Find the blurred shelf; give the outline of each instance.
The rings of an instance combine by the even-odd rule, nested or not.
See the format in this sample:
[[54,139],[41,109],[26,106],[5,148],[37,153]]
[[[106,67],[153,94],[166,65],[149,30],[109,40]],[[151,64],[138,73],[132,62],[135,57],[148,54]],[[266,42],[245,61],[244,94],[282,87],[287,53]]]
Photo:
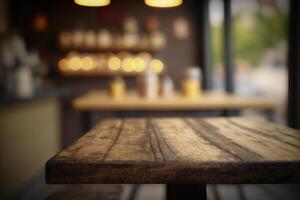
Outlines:
[[[119,75],[126,77],[135,77],[141,73],[143,72],[73,72],[59,72],[61,76],[66,77],[109,77]],[[164,71],[157,73],[159,75],[164,74]]]
[[64,48],[60,47],[59,50],[65,53],[67,53],[73,51],[81,53],[109,53],[107,52],[116,53],[125,52],[134,53],[138,53],[145,52],[153,54],[154,53],[161,51],[163,48],[158,49],[154,48],[82,48],[74,48],[76,47],[70,48]]

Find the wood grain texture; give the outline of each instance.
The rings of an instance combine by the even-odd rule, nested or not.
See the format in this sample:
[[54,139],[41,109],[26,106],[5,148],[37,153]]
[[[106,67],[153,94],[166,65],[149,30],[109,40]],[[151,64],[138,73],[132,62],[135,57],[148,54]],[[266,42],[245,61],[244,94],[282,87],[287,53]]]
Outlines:
[[173,183],[265,183],[296,182],[300,181],[300,131],[253,118],[243,118],[233,117],[231,118],[144,118],[110,119],[103,120],[93,129],[70,146],[48,161],[46,167],[46,179],[48,183]]
[[148,99],[142,98],[138,96],[137,92],[133,91],[128,91],[123,99],[115,99],[111,98],[107,92],[99,90],[93,90],[73,100],[73,105],[75,109],[84,111],[107,110],[113,111],[124,110],[154,110],[158,111],[179,110],[190,110],[194,109],[201,110],[233,109],[256,109],[273,110],[277,108],[277,104],[273,101],[268,100],[260,98],[241,97],[241,96],[219,93],[212,92],[208,93],[204,93],[198,98],[191,99],[183,97],[178,93],[176,93],[172,96],[168,98]]

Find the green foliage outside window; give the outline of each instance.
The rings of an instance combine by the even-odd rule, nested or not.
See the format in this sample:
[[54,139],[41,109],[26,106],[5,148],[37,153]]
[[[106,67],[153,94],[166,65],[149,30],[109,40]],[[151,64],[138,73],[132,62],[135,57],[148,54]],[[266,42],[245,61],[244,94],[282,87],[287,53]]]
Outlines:
[[[274,48],[280,44],[287,39],[288,15],[284,12],[277,10],[267,14],[259,11],[255,13],[249,15],[245,14],[241,14],[233,17],[233,31],[234,53],[235,58],[246,60],[253,66],[257,66],[259,63],[266,50]],[[211,27],[213,49],[212,50],[213,58],[213,62],[215,66],[217,66],[223,63],[223,25],[219,24]],[[250,22],[246,23],[244,19],[248,17]]]

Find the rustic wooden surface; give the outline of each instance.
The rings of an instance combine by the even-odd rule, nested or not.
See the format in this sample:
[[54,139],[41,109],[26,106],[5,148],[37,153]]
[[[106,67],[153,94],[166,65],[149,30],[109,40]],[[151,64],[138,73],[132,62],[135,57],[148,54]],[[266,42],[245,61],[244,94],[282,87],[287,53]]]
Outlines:
[[94,128],[66,149],[59,153],[46,164],[46,179],[48,183],[263,183],[296,182],[300,180],[300,131],[292,129],[265,121],[252,118],[158,118],[105,119]]
[[133,91],[128,91],[123,99],[113,99],[107,92],[99,90],[93,90],[73,100],[73,104],[74,108],[78,110],[89,111],[104,110],[108,110],[112,111],[117,110],[154,110],[158,111],[175,110],[190,110],[194,109],[201,110],[233,109],[258,109],[273,110],[278,106],[275,102],[268,100],[260,98],[256,98],[242,97],[240,96],[213,92],[209,93],[204,93],[198,98],[191,99],[183,97],[179,93],[175,93],[173,96],[166,98],[148,99],[142,98],[138,96],[137,92]]

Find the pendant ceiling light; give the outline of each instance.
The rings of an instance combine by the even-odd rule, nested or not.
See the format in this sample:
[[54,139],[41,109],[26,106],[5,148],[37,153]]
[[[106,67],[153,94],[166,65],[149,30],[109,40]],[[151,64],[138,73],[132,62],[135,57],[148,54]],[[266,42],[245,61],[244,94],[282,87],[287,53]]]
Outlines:
[[95,7],[106,6],[110,4],[110,0],[74,0],[75,3],[79,5],[84,6]]
[[158,7],[163,8],[174,7],[178,6],[182,4],[183,0],[145,0],[145,4],[152,7]]

